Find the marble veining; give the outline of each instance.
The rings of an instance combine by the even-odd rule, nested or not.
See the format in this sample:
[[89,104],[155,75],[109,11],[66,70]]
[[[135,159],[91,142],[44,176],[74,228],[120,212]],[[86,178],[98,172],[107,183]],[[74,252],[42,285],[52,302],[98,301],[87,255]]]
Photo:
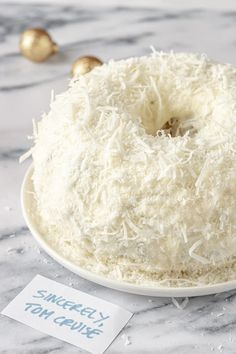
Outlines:
[[[78,1],[71,5],[42,2],[34,3],[0,2],[0,107],[1,111],[0,128],[0,301],[0,311],[38,273],[122,306],[133,312],[134,316],[123,331],[129,338],[130,344],[126,346],[123,336],[119,335],[106,352],[110,354],[130,353],[135,354],[200,354],[219,353],[236,354],[236,291],[209,296],[192,298],[183,310],[178,309],[169,298],[151,298],[123,293],[94,284],[71,273],[56,263],[39,248],[25,225],[20,208],[20,186],[29,161],[19,166],[18,159],[30,146],[27,136],[32,133],[32,118],[39,118],[41,114],[49,109],[50,93],[53,88],[57,94],[67,87],[72,62],[80,55],[93,54],[105,60],[148,54],[151,45],[160,50],[166,50],[203,52],[216,60],[236,64],[236,46],[235,33],[236,5],[218,7],[197,5],[177,7],[165,6],[162,1],[143,1],[142,5],[136,6],[134,2],[121,3],[117,0],[99,3],[94,0],[94,5],[86,6],[86,2]],[[0,354],[41,354],[52,353],[69,354],[85,352],[73,346],[48,336],[5,317],[0,316]],[[18,45],[20,32],[30,26],[40,26],[48,29],[61,49],[60,53],[43,64],[35,64],[28,61],[19,54]],[[180,305],[184,299],[178,299]]]

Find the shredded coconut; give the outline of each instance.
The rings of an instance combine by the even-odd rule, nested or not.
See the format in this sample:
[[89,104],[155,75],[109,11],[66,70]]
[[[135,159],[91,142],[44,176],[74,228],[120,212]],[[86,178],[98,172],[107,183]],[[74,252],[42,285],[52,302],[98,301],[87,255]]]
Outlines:
[[172,298],[172,301],[173,303],[178,309],[183,310],[187,305],[189,301],[188,297],[187,299],[186,297],[181,303],[174,298]]
[[137,283],[176,286],[193,286],[219,282],[235,278],[236,270],[236,182],[236,68],[212,62],[203,55],[179,53],[163,53],[154,51],[151,56],[110,62],[94,69],[90,73],[72,80],[68,90],[52,99],[49,114],[44,114],[41,121],[34,125],[33,131],[35,144],[23,159],[32,154],[34,165],[33,181],[37,212],[37,222],[45,239],[65,257],[87,269],[109,277]]
[[124,345],[127,346],[131,344],[131,342],[129,336],[128,337],[125,333],[121,335],[121,337],[124,341]]

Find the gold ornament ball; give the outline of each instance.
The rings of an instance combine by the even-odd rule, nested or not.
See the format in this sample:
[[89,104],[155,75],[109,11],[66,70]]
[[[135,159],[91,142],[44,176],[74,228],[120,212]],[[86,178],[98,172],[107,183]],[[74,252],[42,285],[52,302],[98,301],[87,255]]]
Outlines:
[[85,56],[79,58],[73,63],[72,68],[71,74],[73,77],[86,74],[87,73],[93,69],[94,67],[102,65],[103,63],[99,58],[92,56]]
[[37,62],[42,62],[48,59],[52,55],[58,51],[58,47],[56,43],[54,43],[51,37],[48,32],[41,28],[30,28],[23,32],[21,36],[20,43],[20,48],[21,52],[24,56],[32,61]]

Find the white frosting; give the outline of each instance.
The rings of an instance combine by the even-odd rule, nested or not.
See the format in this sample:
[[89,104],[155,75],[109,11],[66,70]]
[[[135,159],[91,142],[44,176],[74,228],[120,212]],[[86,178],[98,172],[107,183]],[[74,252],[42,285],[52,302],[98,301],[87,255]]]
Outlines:
[[[40,227],[46,239],[66,257],[88,269],[109,276],[135,282],[155,282],[180,285],[218,282],[235,277],[236,241],[236,225],[235,221],[236,197],[236,70],[231,66],[211,62],[204,55],[164,53],[155,53],[148,57],[132,58],[116,62],[112,61],[71,82],[70,88],[51,103],[51,110],[38,124],[34,131],[35,145],[32,149],[34,164],[34,183]],[[171,136],[162,129],[171,118],[175,118]]]

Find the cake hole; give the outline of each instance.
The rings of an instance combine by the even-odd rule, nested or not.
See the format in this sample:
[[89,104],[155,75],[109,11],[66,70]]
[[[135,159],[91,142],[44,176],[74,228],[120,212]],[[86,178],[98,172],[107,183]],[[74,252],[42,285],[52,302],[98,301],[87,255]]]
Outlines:
[[197,132],[197,130],[192,123],[193,123],[193,119],[189,118],[190,119],[181,119],[173,117],[167,121],[161,129],[162,131],[163,129],[166,134],[166,135],[170,135],[172,137],[184,136],[187,132],[192,138]]
[[140,110],[140,115],[142,122],[144,128],[147,134],[155,136],[159,136],[164,134],[173,137],[183,136],[187,133],[192,137],[196,134],[197,130],[196,127],[198,123],[196,117],[194,117],[192,112],[184,113],[183,117],[181,111],[181,117],[178,116],[178,112],[177,114],[170,117],[168,121],[167,120],[169,115],[172,115],[170,107],[168,109],[168,104],[162,99],[163,106],[161,110],[160,109],[158,101],[152,100],[149,101],[149,105],[141,105]]
[[167,135],[168,133],[171,137],[182,136],[182,133],[180,129],[180,120],[177,118],[173,118],[175,117],[171,118],[164,124],[164,125],[161,130],[164,130]]

